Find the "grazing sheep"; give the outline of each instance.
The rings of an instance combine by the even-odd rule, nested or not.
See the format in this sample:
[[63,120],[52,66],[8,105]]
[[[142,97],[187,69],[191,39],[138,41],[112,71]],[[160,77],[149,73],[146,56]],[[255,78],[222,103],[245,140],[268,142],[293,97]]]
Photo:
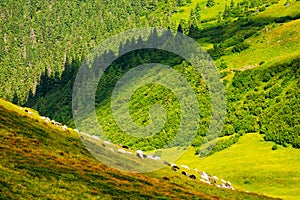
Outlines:
[[149,155],[146,157],[153,160],[157,160],[157,161],[161,160],[159,156],[153,155]]
[[65,125],[62,126],[63,131],[66,131],[67,130],[67,126]]
[[174,171],[177,171],[179,169],[177,168],[174,166],[173,166],[170,168]]
[[209,181],[209,177],[210,177],[207,173],[203,172],[199,173],[201,174],[201,179],[206,180],[204,181]]
[[145,156],[143,152],[144,151],[138,150],[136,151],[136,155],[139,159],[140,158],[144,159],[144,155]]
[[172,165],[171,169],[175,171],[180,170],[180,169],[176,164],[172,164]]
[[29,111],[28,113],[29,115],[33,115],[33,112]]
[[45,120],[46,123],[50,122],[50,118],[47,117]]
[[194,168],[194,171],[198,173],[198,169],[196,168]]
[[214,177],[209,177],[209,182],[212,184],[216,184],[216,179],[212,178]]
[[109,148],[110,151],[113,152],[114,152],[113,148]]
[[107,145],[108,145],[112,144],[108,141],[104,141],[103,143]]
[[181,165],[181,167],[189,170],[191,169],[189,167],[185,165]]
[[196,176],[192,174],[193,175],[189,175],[190,178],[192,179],[196,179]]
[[126,151],[122,149],[118,149],[117,152],[123,154],[127,153],[126,152]]
[[186,176],[189,176],[187,172],[183,171],[182,170],[182,174]]

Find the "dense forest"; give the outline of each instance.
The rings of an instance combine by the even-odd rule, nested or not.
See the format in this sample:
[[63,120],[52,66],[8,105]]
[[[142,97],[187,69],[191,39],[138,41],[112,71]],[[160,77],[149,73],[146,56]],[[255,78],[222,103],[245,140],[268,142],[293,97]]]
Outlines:
[[[230,69],[224,57],[238,54],[252,47],[247,39],[257,36],[269,26],[278,26],[291,21],[299,19],[300,13],[259,19],[254,16],[279,2],[275,0],[254,0],[232,1],[225,5],[223,11],[214,17],[203,20],[201,14],[204,6],[198,3],[191,11],[188,20],[181,20],[178,24],[170,19],[174,13],[180,12],[180,7],[192,2],[178,0],[154,1],[75,1],[62,3],[57,1],[36,3],[32,1],[16,3],[10,2],[1,3],[1,28],[3,37],[0,47],[1,58],[0,63],[0,72],[1,80],[7,80],[1,85],[0,96],[20,104],[37,109],[40,113],[72,126],[72,90],[77,71],[85,57],[93,47],[106,38],[122,31],[138,27],[151,26],[161,26],[175,30],[196,39],[212,44],[208,51],[211,56],[215,61],[220,71],[227,95],[227,114],[224,127],[220,136],[231,136],[229,140],[218,142],[204,151],[200,148],[203,143],[213,139],[205,136],[211,117],[209,93],[201,75],[190,64],[179,57],[166,52],[148,49],[131,52],[116,60],[101,79],[99,83],[96,98],[97,116],[102,128],[106,132],[109,139],[116,143],[121,143],[136,149],[151,150],[164,147],[173,139],[174,133],[178,128],[178,122],[181,116],[177,101],[171,91],[156,85],[147,85],[141,88],[133,94],[130,106],[132,117],[137,124],[146,126],[149,122],[149,108],[155,104],[162,104],[166,109],[169,117],[163,129],[153,137],[144,139],[138,139],[123,133],[114,121],[110,108],[111,94],[117,81],[129,70],[137,65],[151,61],[171,66],[185,76],[196,93],[200,106],[200,122],[196,137],[192,144],[196,149],[196,154],[205,155],[207,150],[211,152],[222,150],[237,141],[238,137],[246,133],[257,132],[264,134],[265,140],[272,141],[285,146],[300,148],[299,105],[299,55],[281,62],[269,63],[265,60],[260,61],[258,68],[246,70]],[[119,51],[140,42],[133,39],[120,45]],[[205,7],[214,7],[216,2],[208,0]],[[186,145],[183,143],[169,144],[168,147]],[[154,33],[147,39],[160,38]],[[106,52],[116,57],[119,52]],[[12,9],[16,7],[23,9]]]
[[64,69],[64,66],[72,62],[72,60],[82,60],[89,52],[93,48],[101,41],[116,33],[126,30],[138,27],[153,26],[173,26],[168,18],[175,12],[181,3],[176,0],[156,1],[158,0],[128,1],[79,1],[67,1],[63,2],[59,1],[12,1],[0,1],[0,7],[1,19],[0,28],[1,32],[0,47],[0,76],[1,80],[5,80],[1,85],[0,92],[0,96],[10,100],[14,99],[16,103],[23,103],[27,100],[29,91],[34,94],[40,81],[40,76],[46,71],[48,76],[60,76]]

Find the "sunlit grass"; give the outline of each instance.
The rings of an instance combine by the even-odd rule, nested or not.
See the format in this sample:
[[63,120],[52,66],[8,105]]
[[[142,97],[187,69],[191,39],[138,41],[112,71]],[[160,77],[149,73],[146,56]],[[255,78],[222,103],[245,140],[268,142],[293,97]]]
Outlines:
[[[195,149],[190,147],[175,163],[188,165],[192,169],[196,168],[200,171],[204,171],[211,174],[230,181],[236,189],[243,191],[247,191],[285,199],[300,199],[300,149],[286,148],[279,146],[277,150],[272,150],[273,142],[265,142],[261,134],[247,134],[242,136],[237,143],[226,149],[204,158],[200,158],[194,155]],[[167,150],[169,155],[171,150]]]

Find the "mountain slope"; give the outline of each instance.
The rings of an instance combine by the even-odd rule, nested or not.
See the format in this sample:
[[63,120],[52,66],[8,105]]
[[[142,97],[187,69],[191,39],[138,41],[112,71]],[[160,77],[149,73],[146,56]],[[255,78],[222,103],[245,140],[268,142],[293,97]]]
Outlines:
[[[125,173],[110,168],[100,163],[92,157],[84,147],[77,135],[71,128],[63,132],[60,127],[44,122],[35,111],[23,108],[22,110],[17,106],[0,99],[0,161],[0,199],[30,199],[34,198],[63,199],[80,199],[84,198],[93,199],[191,199],[217,199],[221,198],[250,199],[269,199],[266,197],[257,195],[225,190],[202,184],[198,181],[182,180],[175,174],[172,180],[168,181],[161,179],[166,174],[162,174],[157,178],[152,178],[147,175]],[[166,175],[172,175],[172,173]]]
[[184,163],[191,168],[198,168],[230,181],[237,189],[264,194],[269,196],[287,199],[292,199],[296,200],[300,198],[300,150],[290,147],[274,146],[273,142],[265,142],[262,135],[255,133],[251,133],[240,137],[238,142],[230,147],[220,152],[218,152],[208,157],[200,158],[194,155],[194,149],[192,148],[188,149],[176,163]]

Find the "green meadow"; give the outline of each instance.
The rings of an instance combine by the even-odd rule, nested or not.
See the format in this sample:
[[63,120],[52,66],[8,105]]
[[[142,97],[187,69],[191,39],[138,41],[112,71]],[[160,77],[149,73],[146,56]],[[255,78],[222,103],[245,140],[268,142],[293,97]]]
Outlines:
[[[190,167],[192,173],[196,173],[192,170],[196,168],[200,171],[206,172],[210,174],[231,182],[234,187],[238,190],[251,192],[284,199],[293,199],[295,200],[300,198],[300,150],[289,147],[278,146],[278,149],[272,150],[274,143],[264,141],[263,136],[256,133],[249,133],[241,137],[237,143],[222,151],[213,154],[213,155],[201,158],[198,156],[194,155],[195,150],[191,147],[187,149],[179,159],[175,163],[178,165],[184,164]],[[162,158],[168,159],[175,154],[180,153],[177,148],[162,150]]]

